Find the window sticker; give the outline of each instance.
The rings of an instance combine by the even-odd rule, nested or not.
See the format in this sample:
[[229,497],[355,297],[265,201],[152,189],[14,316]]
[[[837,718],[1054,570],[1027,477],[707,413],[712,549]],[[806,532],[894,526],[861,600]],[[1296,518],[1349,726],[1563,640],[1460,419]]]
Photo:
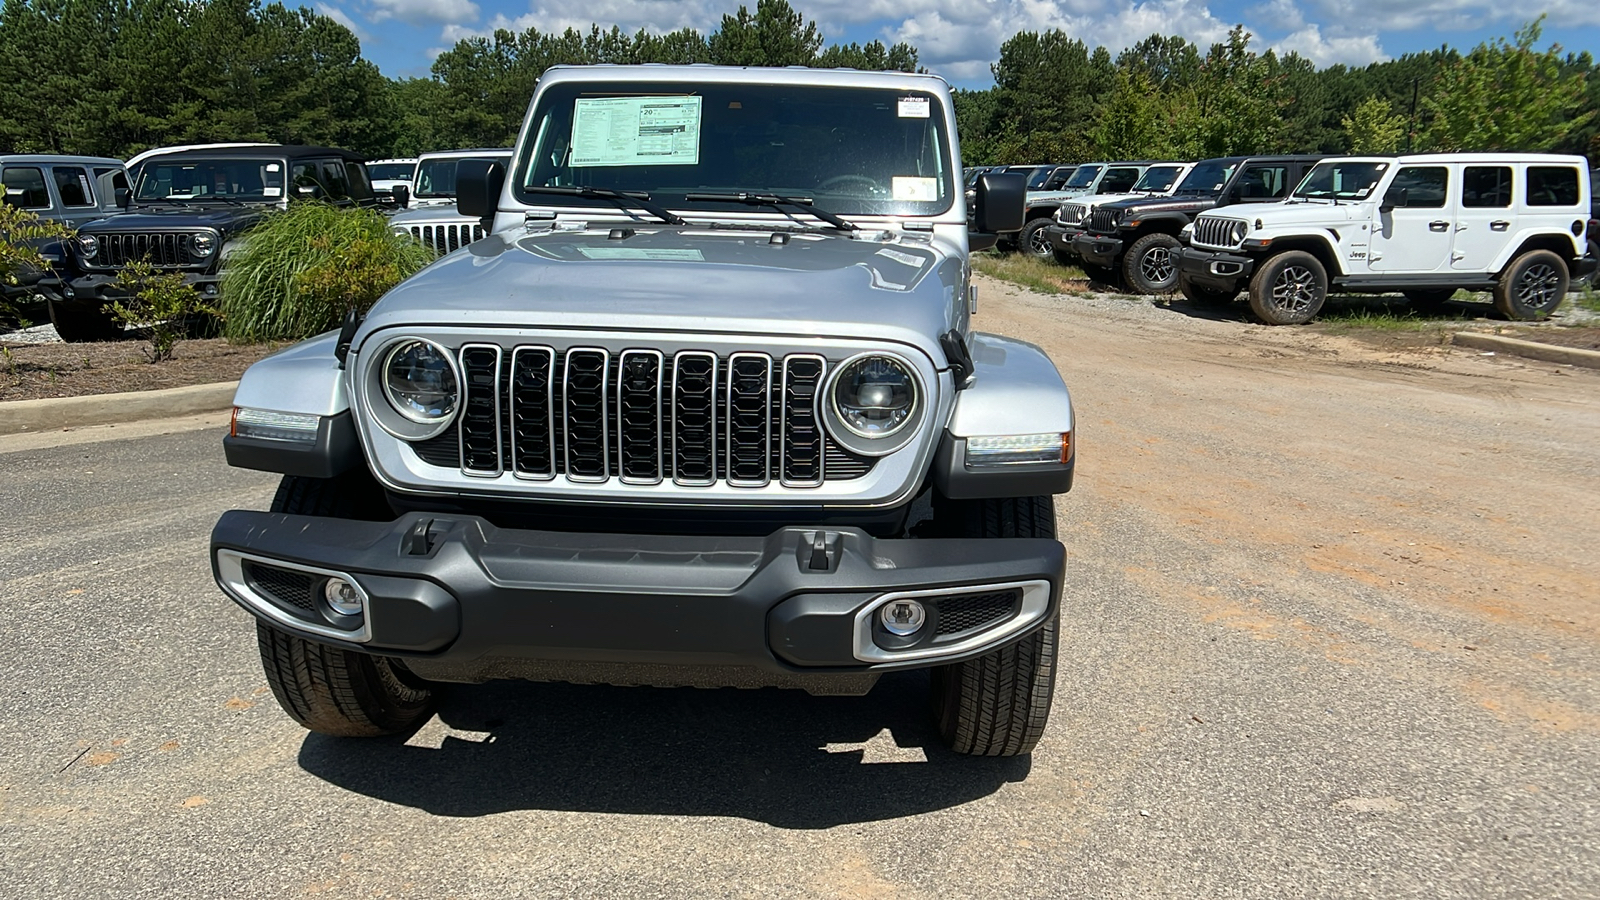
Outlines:
[[281,187],[268,186],[263,188],[263,195],[267,197],[277,197],[281,195]]
[[901,97],[898,101],[898,117],[903,118],[930,118],[930,113],[929,97]]
[[278,172],[281,170],[281,166],[276,163],[268,163],[265,168],[267,172]]
[[892,180],[892,199],[899,202],[928,202],[937,200],[938,182],[936,178],[928,177],[894,176]]
[[586,258],[598,260],[632,259],[639,260],[703,261],[704,257],[700,250],[694,249],[603,247],[578,247],[578,251]]
[[575,167],[642,165],[698,165],[702,97],[690,96],[589,99],[578,99],[575,103],[570,166]]

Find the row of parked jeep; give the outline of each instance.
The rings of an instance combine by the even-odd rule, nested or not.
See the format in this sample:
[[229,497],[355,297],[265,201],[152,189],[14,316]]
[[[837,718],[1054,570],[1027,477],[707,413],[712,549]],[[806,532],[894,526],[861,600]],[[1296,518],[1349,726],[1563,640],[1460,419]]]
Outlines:
[[105,340],[121,331],[106,310],[118,291],[118,275],[129,262],[142,259],[163,270],[175,271],[204,296],[216,297],[225,260],[240,246],[239,238],[270,212],[298,199],[315,199],[341,206],[372,207],[394,215],[391,224],[443,254],[482,236],[482,226],[461,219],[455,208],[455,169],[464,158],[509,162],[510,149],[461,150],[425,154],[416,159],[367,161],[357,154],[334,148],[247,143],[224,143],[163,148],[142,153],[126,161],[100,157],[49,155],[0,155],[0,184],[4,184],[4,201],[74,231],[71,240],[42,242],[39,248],[49,268],[21,273],[19,284],[5,286],[6,297],[30,319],[46,314],[64,341]]
[[[1460,289],[1492,292],[1496,308],[1508,318],[1533,319],[1549,316],[1569,290],[1592,279],[1600,253],[1600,217],[1591,190],[1596,177],[1582,157],[1544,154],[1480,153],[1337,158],[1317,155],[1237,156],[1195,162],[1145,161],[1093,162],[1075,166],[1002,167],[1029,179],[1024,226],[1001,241],[1030,255],[1082,266],[1091,277],[1144,295],[1179,291],[1195,302],[1228,302],[1247,291],[1253,313],[1267,324],[1307,322],[1318,313],[1328,293],[1401,293],[1420,306],[1438,306]],[[968,183],[995,170],[968,169]]]

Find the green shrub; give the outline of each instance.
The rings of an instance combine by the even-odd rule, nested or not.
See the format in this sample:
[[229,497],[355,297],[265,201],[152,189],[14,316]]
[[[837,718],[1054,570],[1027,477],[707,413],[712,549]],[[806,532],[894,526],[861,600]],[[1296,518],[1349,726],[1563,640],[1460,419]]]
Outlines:
[[322,203],[297,203],[286,212],[272,215],[248,233],[243,246],[225,260],[220,296],[225,335],[234,342],[297,340],[337,327],[349,309],[367,310],[388,290],[432,261],[433,253],[410,237],[395,235],[384,217],[369,209],[342,209]]
[[115,302],[111,308],[112,317],[120,324],[142,326],[149,335],[150,347],[144,351],[149,362],[156,363],[173,357],[175,348],[192,320],[198,317],[218,315],[218,310],[205,301],[191,285],[185,284],[182,273],[158,273],[146,260],[128,263],[118,274],[116,284],[129,295]]
[[57,223],[43,220],[32,212],[0,201],[0,319],[20,318],[7,299],[6,289],[18,285],[22,276],[49,268],[49,264],[38,251],[37,245],[43,241],[69,238],[73,232]]

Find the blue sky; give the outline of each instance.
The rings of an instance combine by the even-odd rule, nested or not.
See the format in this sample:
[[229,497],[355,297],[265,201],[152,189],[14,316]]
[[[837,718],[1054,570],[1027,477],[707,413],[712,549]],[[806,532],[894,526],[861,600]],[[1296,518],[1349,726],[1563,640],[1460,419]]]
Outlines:
[[[1114,52],[1154,32],[1181,35],[1204,46],[1220,39],[1233,24],[1244,24],[1262,46],[1296,51],[1321,65],[1337,63],[1361,65],[1449,43],[1464,50],[1492,36],[1508,35],[1523,22],[1546,11],[1545,44],[1554,41],[1570,51],[1588,50],[1600,57],[1600,0],[1550,0],[1525,7],[1499,0],[944,0],[790,0],[793,6],[821,26],[829,42],[907,41],[918,47],[923,65],[963,87],[984,88],[991,83],[988,68],[1004,39],[1018,32],[1058,28],[1093,45],[1104,44]],[[707,33],[740,4],[736,0],[314,0],[316,9],[349,25],[362,40],[364,54],[390,76],[425,76],[435,55],[461,38],[503,27],[519,31],[531,26],[547,31],[595,23],[662,32],[688,26]]]

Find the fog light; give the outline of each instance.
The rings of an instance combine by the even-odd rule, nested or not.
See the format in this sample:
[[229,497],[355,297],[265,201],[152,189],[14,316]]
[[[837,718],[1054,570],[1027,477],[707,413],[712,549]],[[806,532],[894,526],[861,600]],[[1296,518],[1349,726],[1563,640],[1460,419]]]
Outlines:
[[203,287],[202,293],[205,297],[216,297],[218,292],[217,286],[214,284],[208,284]]
[[338,615],[347,616],[360,616],[363,612],[363,604],[361,592],[351,583],[341,578],[331,578],[324,584],[323,595],[330,609]]
[[892,634],[904,636],[912,634],[919,630],[926,622],[926,609],[919,601],[908,599],[898,599],[885,604],[879,611],[880,620],[884,628]]

